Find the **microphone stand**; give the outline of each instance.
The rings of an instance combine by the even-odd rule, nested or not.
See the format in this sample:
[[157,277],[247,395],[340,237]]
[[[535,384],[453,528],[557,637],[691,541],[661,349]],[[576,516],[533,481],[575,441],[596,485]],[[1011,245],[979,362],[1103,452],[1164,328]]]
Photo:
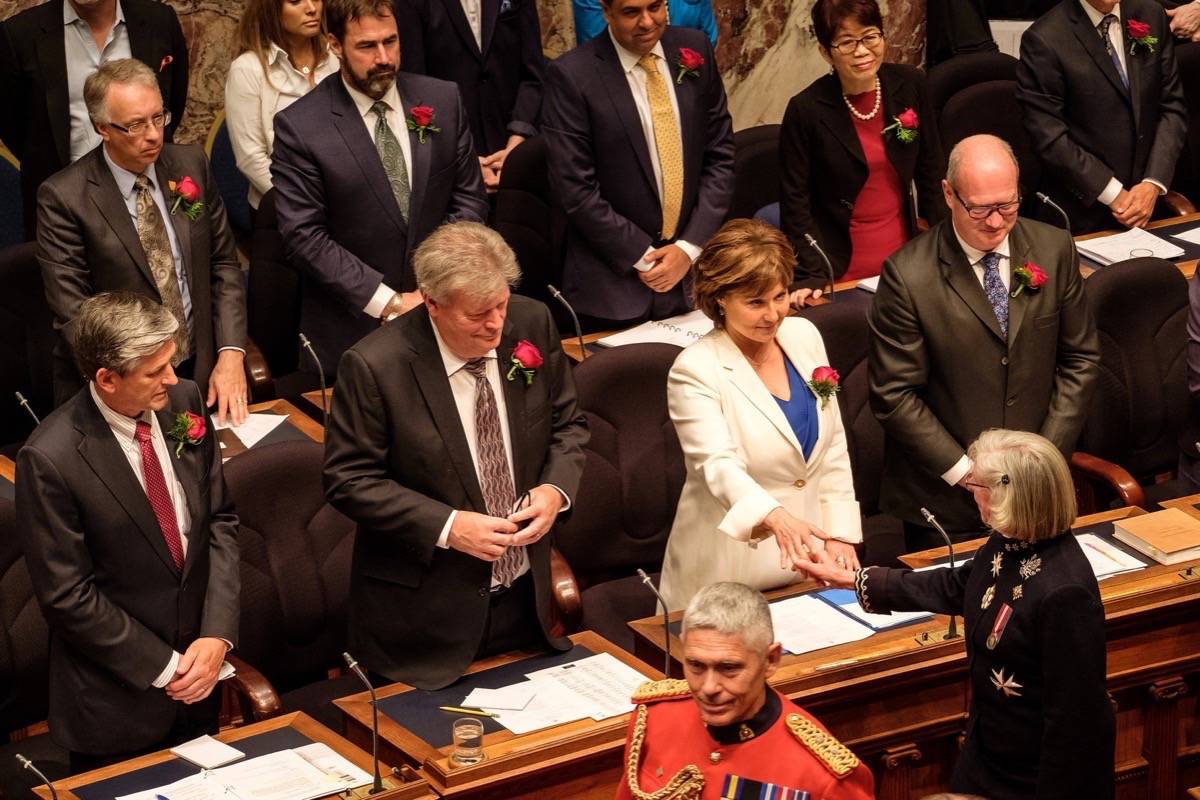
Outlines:
[[828,295],[829,302],[833,302],[835,293],[834,272],[830,261],[826,254],[814,237],[806,233],[803,237],[809,246],[817,251],[826,266],[826,270],[829,281],[829,288]]
[[[944,529],[936,519],[932,513],[926,508],[922,507],[920,511],[925,520],[939,533],[946,543],[949,553],[950,568],[952,571],[955,567],[955,561],[954,550],[952,541]],[[956,615],[952,613],[950,616],[950,621],[948,631],[943,637],[944,640],[951,640],[959,637],[956,621]]]
[[662,617],[664,632],[665,659],[664,666],[664,676],[669,678],[671,676],[670,635],[668,606],[659,591],[653,584],[651,579],[643,569],[638,568],[637,573],[640,577],[642,581],[655,595],[659,604],[661,604],[663,610]]
[[384,789],[380,772],[378,749],[378,710],[375,689],[357,662],[348,652],[344,652],[343,657],[348,667],[368,689],[371,698],[372,712],[372,751],[374,778],[374,782],[369,794],[373,795],[382,792]]
[[35,426],[40,425],[40,420],[27,400],[20,391],[15,391],[15,397],[19,406],[23,407],[28,414],[34,420]]
[[309,355],[316,366],[318,373],[322,407],[323,413],[323,423],[325,439],[328,440],[329,412],[325,373],[322,365],[314,350],[310,341],[304,333],[300,331],[299,336],[300,345]]
[[49,789],[53,800],[58,800],[58,795],[56,789],[53,784],[37,766],[30,760],[19,753],[14,755],[18,762],[23,768],[33,772],[36,776],[40,778]]
[[588,356],[584,343],[583,337],[580,324],[577,315],[572,306],[555,286],[551,284],[547,284],[547,288],[553,298],[563,305],[567,309],[571,316],[580,350],[580,361],[585,360]]
[[1064,209],[1060,206],[1046,194],[1040,191],[1035,194],[1040,201],[1054,209],[1062,219],[1070,242],[1072,255],[1075,268],[1077,269],[1079,265],[1079,257],[1074,238],[1071,232],[1071,225],[1070,220]]

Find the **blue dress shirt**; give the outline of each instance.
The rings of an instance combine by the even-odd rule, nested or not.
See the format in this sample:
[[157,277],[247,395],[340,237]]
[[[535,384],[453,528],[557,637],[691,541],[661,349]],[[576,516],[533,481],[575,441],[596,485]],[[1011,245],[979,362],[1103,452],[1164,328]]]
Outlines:
[[[669,20],[672,26],[699,29],[706,34],[715,49],[717,43],[718,31],[712,7],[711,0],[669,0],[668,5]],[[600,0],[573,0],[573,11],[577,44],[581,44],[604,31],[607,26],[603,13]]]
[[819,434],[817,403],[816,397],[790,360],[785,356],[785,363],[788,376],[790,400],[785,401],[772,395],[785,415],[800,445],[806,460],[810,458]]

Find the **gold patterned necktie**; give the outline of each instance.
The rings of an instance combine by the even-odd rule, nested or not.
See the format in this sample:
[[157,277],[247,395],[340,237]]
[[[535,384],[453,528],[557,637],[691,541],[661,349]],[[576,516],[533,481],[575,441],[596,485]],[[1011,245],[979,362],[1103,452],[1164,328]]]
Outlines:
[[[487,358],[478,358],[467,362],[464,368],[476,379],[474,414],[479,476],[484,500],[489,515],[504,518],[512,512],[516,497],[514,485],[504,445],[497,403],[486,374]],[[521,546],[509,546],[492,567],[494,581],[505,587],[511,586],[521,562]]]
[[375,144],[402,217],[406,222],[409,217],[409,211],[411,188],[401,145],[386,119],[387,105],[381,101],[376,101],[370,109],[377,117],[375,128]]
[[171,362],[176,366],[190,356],[190,341],[175,264],[164,219],[154,199],[149,179],[142,173],[135,180],[137,223],[137,232],[163,305],[175,316],[179,323],[176,338],[177,350]]
[[662,239],[668,240],[674,239],[681,211],[683,192],[683,158],[679,124],[672,105],[669,86],[657,67],[655,54],[647,53],[640,58],[637,65],[646,75],[646,86],[651,112],[654,136],[662,178]]

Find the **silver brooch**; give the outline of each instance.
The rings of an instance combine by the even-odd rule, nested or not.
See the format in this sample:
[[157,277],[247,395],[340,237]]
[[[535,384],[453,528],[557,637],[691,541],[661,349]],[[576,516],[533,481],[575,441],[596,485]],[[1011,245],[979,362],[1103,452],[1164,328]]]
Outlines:
[[1041,564],[1040,556],[1035,554],[1025,559],[1020,562],[1019,572],[1023,580],[1027,580],[1035,576],[1040,572]]
[[1024,687],[1015,680],[1015,674],[1009,676],[1005,676],[1005,671],[1003,667],[999,671],[995,670],[991,670],[991,680],[995,688],[1007,697],[1021,697],[1021,691]]

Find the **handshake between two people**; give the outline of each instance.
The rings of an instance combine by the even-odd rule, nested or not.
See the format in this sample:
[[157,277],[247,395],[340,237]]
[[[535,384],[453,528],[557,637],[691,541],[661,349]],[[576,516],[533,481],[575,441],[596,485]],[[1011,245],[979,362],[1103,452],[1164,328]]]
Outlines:
[[506,517],[497,517],[459,509],[451,526],[446,543],[449,547],[485,561],[494,561],[500,558],[509,546],[531,546],[548,533],[564,503],[564,497],[555,487],[544,484],[532,489],[518,501],[516,510]]
[[768,535],[774,536],[779,550],[781,569],[790,569],[832,586],[853,587],[855,573],[860,566],[857,554],[852,544],[836,539],[816,526],[797,518],[781,507],[777,507],[764,518],[760,526]]

